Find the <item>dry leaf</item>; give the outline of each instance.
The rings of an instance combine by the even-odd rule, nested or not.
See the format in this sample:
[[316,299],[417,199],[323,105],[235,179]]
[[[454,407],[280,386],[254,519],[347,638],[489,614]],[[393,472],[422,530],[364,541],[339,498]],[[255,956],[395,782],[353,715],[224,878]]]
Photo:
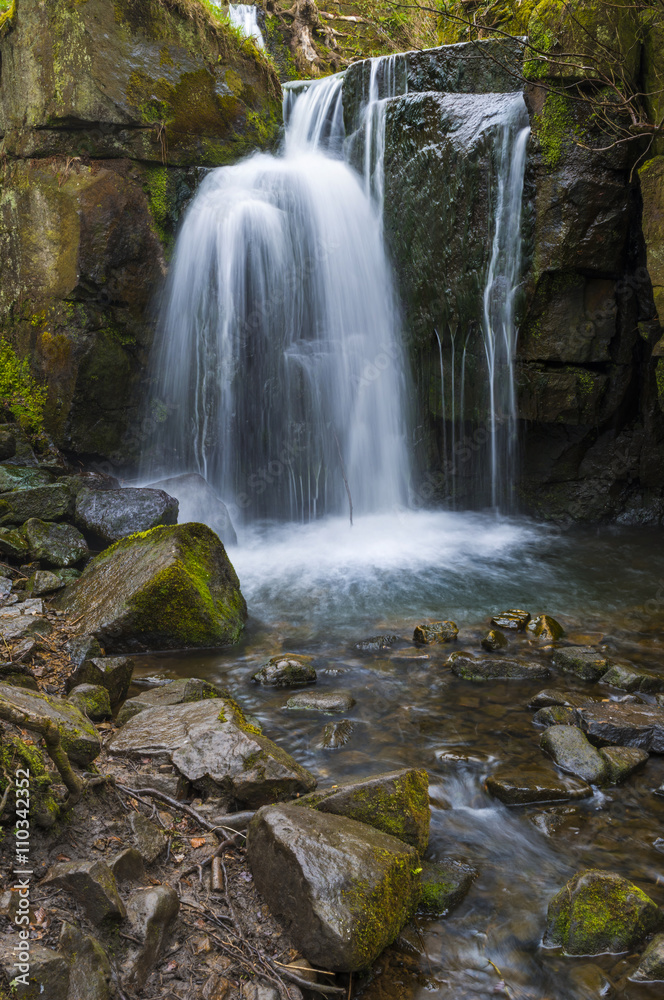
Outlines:
[[206,837],[195,837],[190,839],[190,843],[193,848],[199,848],[205,845],[206,841]]

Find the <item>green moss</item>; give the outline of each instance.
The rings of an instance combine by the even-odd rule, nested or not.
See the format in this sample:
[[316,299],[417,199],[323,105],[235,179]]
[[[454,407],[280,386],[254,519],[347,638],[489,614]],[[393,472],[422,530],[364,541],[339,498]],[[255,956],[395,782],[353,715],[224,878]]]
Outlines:
[[664,358],[659,358],[655,367],[655,375],[658,397],[660,402],[664,402]]
[[8,413],[26,430],[33,433],[40,433],[43,427],[43,412],[46,400],[46,388],[38,384],[31,373],[28,358],[19,359],[11,345],[0,337],[0,405]]
[[595,380],[589,372],[582,370],[577,370],[576,373],[577,385],[580,392],[584,395],[592,395],[595,390]]
[[16,12],[16,0],[0,0],[0,37],[2,37],[11,26]]
[[145,168],[144,189],[148,197],[148,203],[155,230],[161,242],[168,251],[172,250],[174,238],[169,229],[171,206],[168,191],[169,183],[169,174],[167,166],[150,166]]
[[544,161],[547,167],[554,169],[560,165],[565,151],[572,143],[578,131],[572,116],[572,102],[564,94],[548,93],[541,115],[535,117],[536,134],[541,146]]
[[419,894],[419,876],[413,872],[413,858],[396,856],[389,851],[377,849],[374,853],[375,866],[382,868],[382,876],[374,886],[360,880],[342,894],[354,918],[354,930],[359,964],[367,968],[382,949],[393,941],[403,926],[415,911]]
[[51,828],[57,818],[60,806],[51,793],[52,777],[46,766],[44,755],[38,746],[28,743],[17,737],[10,737],[0,742],[0,797],[6,789],[8,778],[13,777],[18,769],[22,768],[30,772],[30,814],[40,826]]

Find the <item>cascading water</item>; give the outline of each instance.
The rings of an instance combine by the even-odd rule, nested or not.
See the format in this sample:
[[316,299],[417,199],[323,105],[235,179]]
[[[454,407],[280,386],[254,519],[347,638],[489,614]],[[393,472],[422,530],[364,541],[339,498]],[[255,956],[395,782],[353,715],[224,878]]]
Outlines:
[[305,521],[325,513],[342,513],[351,501],[356,514],[387,510],[404,503],[408,493],[409,463],[406,441],[406,368],[398,328],[398,308],[390,269],[383,249],[379,221],[356,173],[339,158],[342,132],[339,77],[294,90],[286,88],[285,110],[288,127],[283,157],[258,154],[235,166],[213,170],[205,179],[185,219],[178,241],[162,314],[160,342],[153,363],[155,397],[166,405],[168,417],[161,427],[161,473],[200,472],[228,502],[247,510],[250,521],[263,516]]
[[228,8],[228,16],[231,23],[243,33],[246,37],[254,39],[258,48],[264,50],[265,48],[265,43],[257,18],[258,9],[255,5],[249,4],[230,4]]

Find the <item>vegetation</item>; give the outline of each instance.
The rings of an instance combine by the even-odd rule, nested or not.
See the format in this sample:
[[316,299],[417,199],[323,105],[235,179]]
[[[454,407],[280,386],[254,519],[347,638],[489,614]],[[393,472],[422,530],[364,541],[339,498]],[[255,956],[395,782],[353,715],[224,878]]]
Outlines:
[[28,432],[39,433],[42,429],[44,407],[46,400],[46,389],[35,380],[31,373],[28,358],[19,359],[11,345],[0,337],[0,404],[6,415],[14,419]]

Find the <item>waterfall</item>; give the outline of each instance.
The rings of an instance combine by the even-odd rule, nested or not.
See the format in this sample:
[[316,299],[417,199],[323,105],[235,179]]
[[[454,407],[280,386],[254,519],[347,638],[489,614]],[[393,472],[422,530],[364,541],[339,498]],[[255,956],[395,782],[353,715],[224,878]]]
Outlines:
[[410,462],[406,445],[406,369],[392,275],[383,247],[379,221],[357,173],[342,160],[341,80],[333,77],[306,86],[285,88],[286,139],[282,156],[255,155],[233,166],[215,169],[207,175],[185,217],[176,246],[153,354],[151,411],[163,415],[146,475],[198,472],[248,520],[264,517],[306,521],[327,513],[347,512],[349,491],[356,514],[389,510],[407,501]]
[[399,95],[407,93],[407,78],[405,57],[401,54],[382,57],[375,57],[370,60],[369,82],[364,111],[364,157],[363,170],[365,189],[368,195],[373,198],[382,217],[384,193],[385,120],[387,101]]
[[[230,4],[228,8],[228,16],[231,24],[237,28],[248,38],[253,38],[258,48],[264,50],[265,44],[262,33],[257,20],[257,6],[250,4]],[[216,0],[211,1],[216,4]]]

